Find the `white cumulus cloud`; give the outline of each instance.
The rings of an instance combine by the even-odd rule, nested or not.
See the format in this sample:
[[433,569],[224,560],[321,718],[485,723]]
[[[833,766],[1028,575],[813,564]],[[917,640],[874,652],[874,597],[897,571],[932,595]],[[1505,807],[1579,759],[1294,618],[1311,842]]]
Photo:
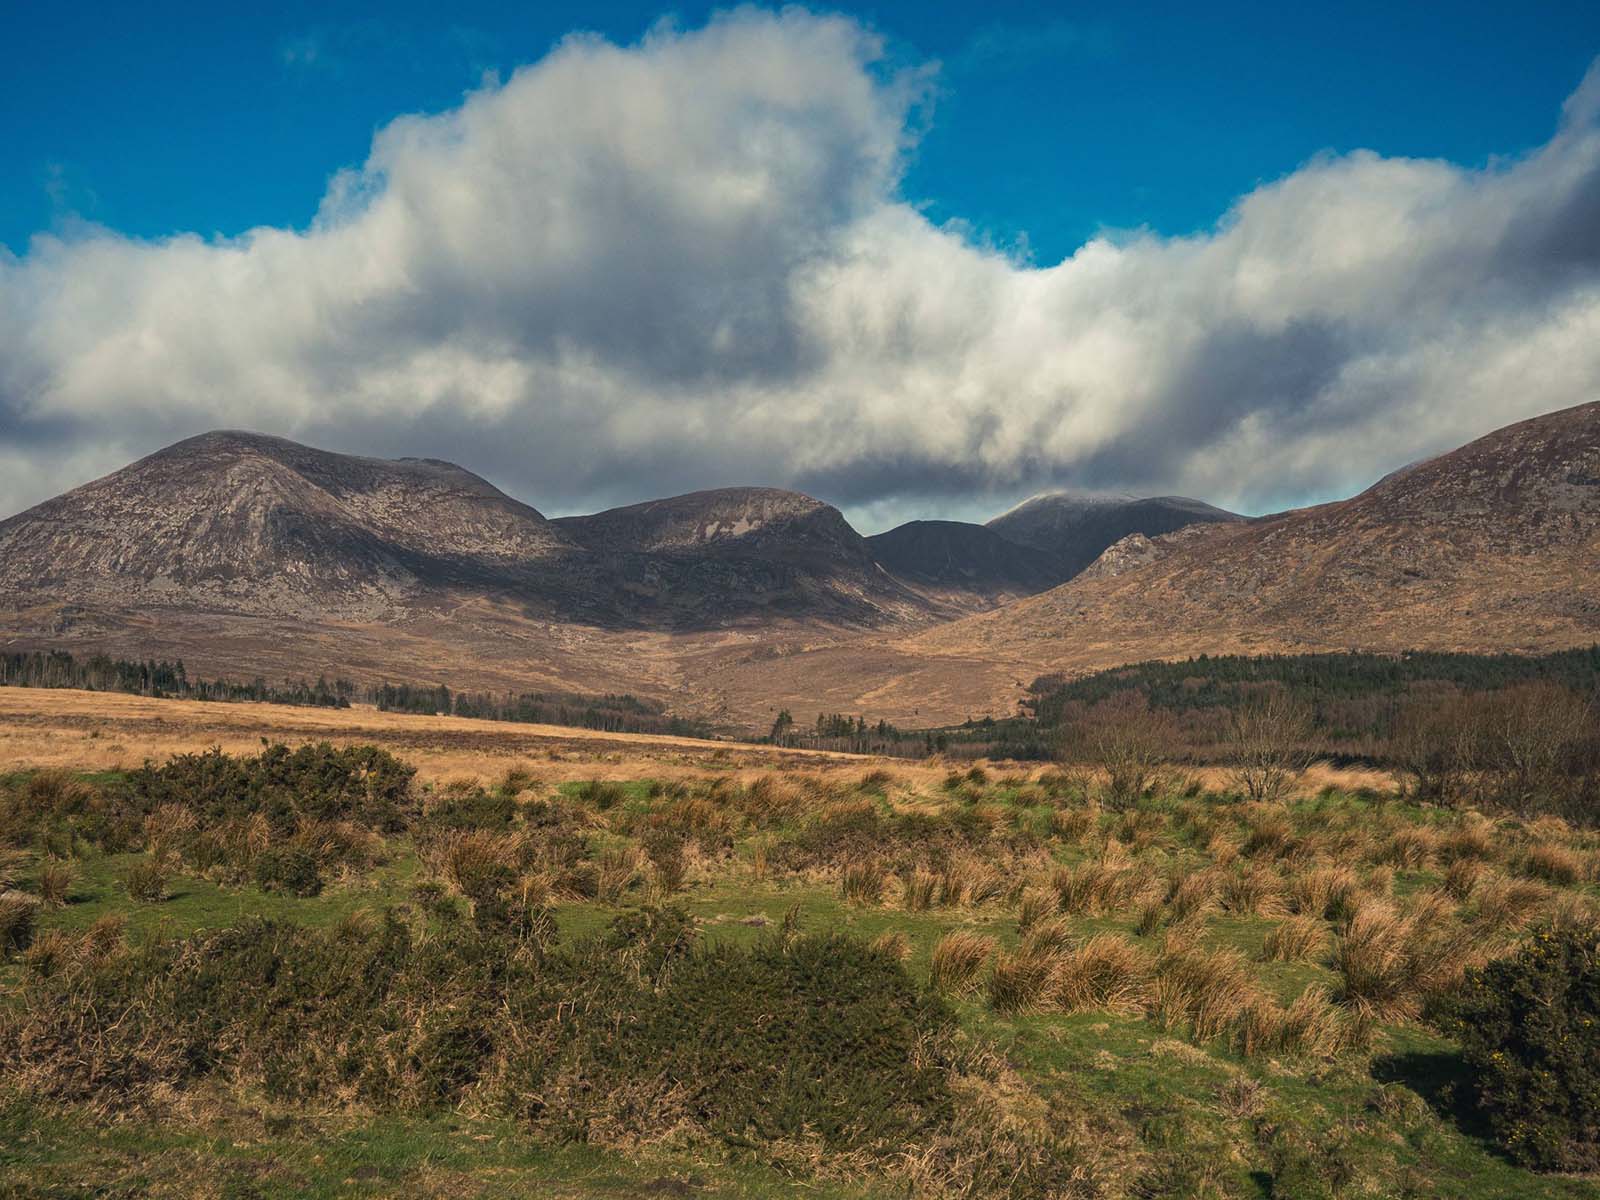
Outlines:
[[22,257],[0,258],[0,515],[185,435],[216,427],[254,428],[354,452],[450,457],[553,511],[738,481],[799,486],[868,514],[981,509],[982,499],[1054,483],[1191,494],[1253,508],[1359,485],[1398,465],[1518,418],[1600,396],[1600,70],[1590,70],[1540,149],[1479,168],[1358,153],[1321,157],[1241,198],[1209,233],[1174,240],[1140,232],[1093,240],[1055,266],[1025,265],[928,221],[900,190],[931,70],[887,68],[879,38],[846,17],[737,12],[691,32],[662,27],[632,47],[581,36],[445,114],[398,117],[376,135],[367,161],[335,176],[309,229],[257,229],[235,239],[137,241],[98,227],[36,238]]

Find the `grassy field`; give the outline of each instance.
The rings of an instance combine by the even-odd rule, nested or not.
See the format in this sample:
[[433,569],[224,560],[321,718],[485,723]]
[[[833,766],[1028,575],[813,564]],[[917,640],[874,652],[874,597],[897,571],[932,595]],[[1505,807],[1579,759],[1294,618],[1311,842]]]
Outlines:
[[[331,732],[312,714],[199,706],[193,715],[109,696],[33,711],[2,692],[10,770],[0,781],[0,870],[34,915],[31,945],[12,949],[0,975],[0,1196],[905,1196],[1600,1196],[1595,1179],[1534,1174],[1497,1153],[1472,1111],[1461,1055],[1428,1015],[1466,969],[1517,946],[1536,926],[1592,922],[1600,908],[1600,839],[1552,820],[1525,821],[1411,806],[1358,780],[1323,777],[1284,806],[1248,805],[1204,779],[1169,772],[1144,800],[1119,812],[1102,804],[1094,778],[1051,770],[873,763],[659,739],[592,740],[560,730],[473,745],[459,741],[508,731],[356,715]],[[606,942],[620,917],[681,909],[695,944],[655,976],[622,950],[632,1002],[672,993],[701,961],[752,970],[763,954],[800,958],[834,932],[868,945],[863,969],[887,971],[931,1006],[908,1051],[940,1096],[904,1136],[761,1135],[727,1126],[716,1099],[682,1100],[694,1079],[635,1078],[602,1036],[577,1090],[543,1092],[535,1109],[513,1103],[503,1012],[474,1018],[499,1034],[479,1065],[428,1101],[303,1070],[286,1082],[217,1028],[203,1069],[154,1054],[160,1020],[128,1042],[129,1016],[96,1010],[83,998],[117,995],[129,1014],[156,1013],[161,988],[126,965],[164,945],[219,956],[217,934],[265,917],[314,952],[372,944],[382,912],[396,913],[418,947],[490,947],[515,979],[552,978]],[[213,776],[139,773],[138,762],[215,742],[238,754],[259,752],[263,737],[382,743],[416,767],[399,818],[244,800]],[[405,995],[407,1018],[380,1031],[385,1047],[465,1002],[431,1001]],[[316,871],[302,896],[261,863],[293,851]],[[574,1126],[557,1111],[556,1092],[593,1115],[612,1106],[631,1115]],[[315,980],[302,1026],[334,1062],[342,1036],[315,1024]],[[680,1044],[723,1021],[716,1004],[677,1028]],[[590,1083],[621,1080],[645,1089],[596,1095]],[[126,1076],[85,1068],[115,1054]],[[509,905],[506,934],[487,915]],[[412,1037],[408,1071],[427,1056]]]

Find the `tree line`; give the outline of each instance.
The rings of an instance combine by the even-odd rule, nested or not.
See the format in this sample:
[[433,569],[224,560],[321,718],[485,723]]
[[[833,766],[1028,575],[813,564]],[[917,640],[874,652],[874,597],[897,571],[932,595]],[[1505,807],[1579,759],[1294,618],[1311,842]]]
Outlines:
[[668,714],[664,705],[628,694],[589,695],[563,692],[504,693],[453,691],[445,685],[422,686],[385,684],[367,690],[367,700],[381,710],[436,715],[450,715],[489,720],[566,726],[613,732],[650,733],[700,737],[710,737],[710,729],[703,722]]
[[77,689],[154,697],[230,702],[265,702],[314,707],[348,707],[357,691],[349,680],[318,678],[315,683],[295,680],[272,686],[260,677],[246,683],[190,678],[182,660],[126,660],[98,654],[80,660],[63,650],[0,653],[0,686]]

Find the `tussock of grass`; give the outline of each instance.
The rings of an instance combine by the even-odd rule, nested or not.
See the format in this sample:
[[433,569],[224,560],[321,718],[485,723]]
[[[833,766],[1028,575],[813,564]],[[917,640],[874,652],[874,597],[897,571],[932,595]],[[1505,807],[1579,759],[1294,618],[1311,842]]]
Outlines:
[[1317,917],[1294,916],[1283,919],[1267,934],[1263,944],[1262,957],[1264,961],[1306,962],[1318,961],[1322,956],[1329,940],[1327,926]]
[[1054,964],[1051,956],[1038,954],[1003,953],[996,956],[986,983],[988,1002],[997,1013],[1016,1014],[1032,1011],[1039,1007],[1049,988]]
[[1060,912],[1071,915],[1107,915],[1127,906],[1146,881],[1146,876],[1136,869],[1116,863],[1090,862],[1071,869],[1057,871],[1052,880]]
[[1380,905],[1370,905],[1355,913],[1338,940],[1334,961],[1342,980],[1341,1000],[1369,1017],[1387,1020],[1414,1018],[1429,999],[1456,983],[1479,956],[1468,930],[1438,920],[1437,914],[1421,913],[1418,919],[1408,919]]
[[17,891],[0,892],[0,962],[26,950],[34,941],[38,920],[38,913],[41,903],[37,897]]
[[1050,995],[1054,1005],[1064,1012],[1095,1009],[1118,1013],[1140,1013],[1149,1005],[1153,968],[1149,955],[1120,935],[1106,933],[1095,936],[1057,956],[1050,985]]
[[1276,873],[1262,866],[1253,864],[1223,876],[1218,891],[1218,897],[1224,911],[1232,915],[1277,916],[1285,910],[1282,880]]
[[1571,886],[1592,878],[1591,863],[1587,855],[1568,846],[1553,842],[1536,842],[1524,851],[1519,866],[1524,875],[1560,886]]
[[66,903],[73,880],[74,873],[70,864],[57,858],[48,858],[39,865],[37,876],[37,892],[42,903],[49,907],[60,907]]
[[943,936],[933,950],[930,962],[930,981],[937,990],[953,994],[962,994],[976,987],[984,964],[995,953],[996,941],[992,937],[964,931],[954,931]]
[[1338,920],[1351,914],[1357,906],[1357,898],[1361,890],[1361,882],[1354,870],[1347,866],[1316,868],[1293,876],[1289,879],[1287,890],[1290,908],[1295,914],[1331,920]]
[[1194,1040],[1202,1043],[1225,1034],[1259,995],[1253,976],[1243,956],[1231,948],[1207,949],[1171,943],[1157,960],[1152,1002],[1153,1016],[1167,1029],[1185,1029]]

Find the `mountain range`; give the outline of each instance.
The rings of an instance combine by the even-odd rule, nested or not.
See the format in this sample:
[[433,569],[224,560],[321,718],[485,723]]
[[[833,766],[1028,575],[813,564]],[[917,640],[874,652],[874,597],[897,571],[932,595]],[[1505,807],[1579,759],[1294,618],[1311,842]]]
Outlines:
[[924,725],[1009,708],[1033,676],[1192,653],[1324,649],[1545,649],[1600,640],[1600,405],[1588,405],[1521,423],[1388,477],[1351,500],[1249,520],[1186,497],[1038,496],[985,524],[921,520],[863,538],[835,507],[796,492],[756,487],[721,488],[553,521],[458,465],[427,459],[386,460],[337,454],[250,432],[203,433],[0,522],[0,645],[177,657],[212,675],[332,675],[470,687],[634,691],[711,720],[760,727],[775,709],[846,711]]

